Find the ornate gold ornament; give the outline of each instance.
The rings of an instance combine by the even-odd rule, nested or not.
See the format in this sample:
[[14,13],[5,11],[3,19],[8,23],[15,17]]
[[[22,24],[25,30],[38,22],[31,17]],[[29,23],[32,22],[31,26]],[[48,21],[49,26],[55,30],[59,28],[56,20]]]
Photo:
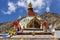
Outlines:
[[30,2],[28,6],[28,8],[32,8],[32,3]]
[[41,24],[41,20],[38,20],[37,17],[35,17],[27,24],[27,28],[31,28],[29,27],[30,25],[31,24],[35,21],[40,24]]
[[32,32],[33,37],[35,34],[35,32]]
[[14,28],[13,27],[11,28],[10,29],[8,33],[10,36],[15,36],[17,34]]

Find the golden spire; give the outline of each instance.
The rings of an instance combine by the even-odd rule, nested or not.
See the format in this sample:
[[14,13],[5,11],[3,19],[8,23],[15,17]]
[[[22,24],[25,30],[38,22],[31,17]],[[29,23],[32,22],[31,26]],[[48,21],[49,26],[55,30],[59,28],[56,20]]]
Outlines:
[[30,2],[28,6],[28,8],[32,8],[32,3]]

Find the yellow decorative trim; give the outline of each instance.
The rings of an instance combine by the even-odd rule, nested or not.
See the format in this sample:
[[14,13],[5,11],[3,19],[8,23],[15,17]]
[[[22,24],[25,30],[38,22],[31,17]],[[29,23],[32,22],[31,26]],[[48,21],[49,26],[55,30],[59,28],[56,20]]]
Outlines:
[[36,21],[40,24],[41,24],[41,20],[38,20],[37,17],[35,17],[27,24],[27,28],[31,28],[29,27],[31,23],[32,24],[35,20]]
[[32,32],[33,37],[35,34],[35,32]]
[[54,32],[52,32],[52,36],[54,36]]
[[10,29],[8,33],[10,36],[15,36],[17,34],[14,28],[13,27],[11,28]]

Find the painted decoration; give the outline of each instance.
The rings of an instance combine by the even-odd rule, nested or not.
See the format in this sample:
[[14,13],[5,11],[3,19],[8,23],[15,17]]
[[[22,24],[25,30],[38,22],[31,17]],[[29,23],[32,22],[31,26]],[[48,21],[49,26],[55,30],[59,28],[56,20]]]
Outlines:
[[19,23],[18,21],[14,21],[13,24],[14,25],[17,27]]

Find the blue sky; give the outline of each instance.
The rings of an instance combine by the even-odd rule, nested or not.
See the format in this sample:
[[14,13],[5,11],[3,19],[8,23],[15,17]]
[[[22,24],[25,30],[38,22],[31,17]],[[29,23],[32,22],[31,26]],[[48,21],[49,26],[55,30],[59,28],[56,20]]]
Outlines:
[[31,2],[33,6],[35,12],[40,15],[47,11],[52,12],[53,12],[60,15],[60,0],[0,0],[0,24],[2,22],[13,21],[19,18],[26,16],[27,12],[28,4]]

